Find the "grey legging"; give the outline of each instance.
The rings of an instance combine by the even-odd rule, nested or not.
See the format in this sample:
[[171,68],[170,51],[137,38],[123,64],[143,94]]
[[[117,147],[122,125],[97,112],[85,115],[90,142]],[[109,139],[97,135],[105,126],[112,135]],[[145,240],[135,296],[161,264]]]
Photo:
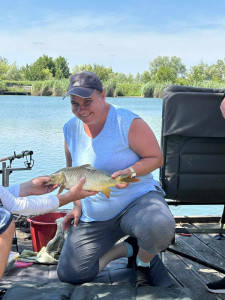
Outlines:
[[61,253],[58,266],[58,275],[60,280],[64,282],[75,284],[81,283],[93,280],[99,272],[99,260],[108,250],[112,248],[117,241],[124,236],[129,235],[137,238],[139,246],[149,252],[150,254],[155,255],[165,249],[171,242],[174,237],[175,222],[166,202],[161,193],[157,191],[152,191],[145,194],[134,201],[128,206],[117,216],[112,219],[106,221],[92,222],[84,222],[80,221],[77,227],[71,226],[69,233]]

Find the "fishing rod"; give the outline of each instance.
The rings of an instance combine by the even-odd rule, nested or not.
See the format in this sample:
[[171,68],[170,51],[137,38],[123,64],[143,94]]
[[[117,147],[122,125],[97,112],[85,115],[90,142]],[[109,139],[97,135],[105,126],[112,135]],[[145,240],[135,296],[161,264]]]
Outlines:
[[[7,186],[9,186],[9,176],[13,171],[30,170],[31,170],[34,164],[34,160],[32,159],[33,151],[29,150],[25,150],[18,154],[14,151],[14,154],[10,156],[4,157],[0,159],[0,162],[2,162],[2,169],[0,170],[0,174],[2,174],[2,185],[6,187]],[[12,168],[12,163],[15,159],[19,159],[22,158],[26,158],[25,163],[24,161],[25,168]],[[6,161],[9,161],[9,165],[7,167],[6,165]]]
[[18,158],[17,159],[23,158],[30,155],[31,156],[33,155],[33,151],[25,150],[26,151],[22,151],[20,154],[16,154],[15,150],[14,153],[12,156],[5,157],[0,159],[0,163],[1,162],[9,160],[11,163],[14,159]]
[[169,247],[165,250],[181,256],[188,259],[200,264],[211,269],[213,269],[221,273],[225,274],[225,270],[224,269],[214,265],[205,261],[200,259],[200,258],[195,257],[182,252]]

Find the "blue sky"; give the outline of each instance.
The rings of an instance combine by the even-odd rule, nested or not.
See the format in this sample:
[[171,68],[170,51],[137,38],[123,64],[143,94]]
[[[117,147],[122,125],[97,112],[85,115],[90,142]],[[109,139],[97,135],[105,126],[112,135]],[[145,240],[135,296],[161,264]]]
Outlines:
[[97,63],[107,67],[111,66],[115,72],[119,72],[137,74],[149,69],[149,62],[158,56],[179,56],[188,68],[203,61],[209,64],[215,63],[219,59],[225,59],[225,0],[219,0],[103,0],[59,0],[12,0],[0,0],[0,56],[7,58],[9,63],[16,62],[18,66],[33,63],[36,59],[44,54],[55,58],[61,55],[67,59],[71,69],[76,65]]

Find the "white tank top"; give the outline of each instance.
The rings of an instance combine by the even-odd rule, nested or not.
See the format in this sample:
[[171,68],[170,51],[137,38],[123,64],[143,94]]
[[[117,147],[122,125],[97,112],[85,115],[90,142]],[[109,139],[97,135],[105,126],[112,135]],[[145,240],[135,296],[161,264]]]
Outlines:
[[[136,162],[141,158],[129,147],[128,136],[129,131],[132,121],[136,118],[140,118],[138,115],[126,109],[111,105],[105,124],[99,135],[92,139],[86,133],[83,126],[83,122],[76,117],[73,118],[66,123],[63,128],[64,134],[72,159],[72,166],[79,166],[85,164],[90,164],[94,167],[108,172],[110,175],[119,170],[126,169]],[[119,189],[115,187],[110,188],[111,191],[109,200],[102,192],[82,200],[82,213],[81,220],[86,222],[97,221],[102,221],[110,219],[117,215],[127,206],[133,201],[142,195],[152,190],[156,190],[155,186],[158,186],[158,182],[154,180],[151,172],[147,175],[138,177],[141,181],[137,183],[131,183],[128,188],[123,189]]]

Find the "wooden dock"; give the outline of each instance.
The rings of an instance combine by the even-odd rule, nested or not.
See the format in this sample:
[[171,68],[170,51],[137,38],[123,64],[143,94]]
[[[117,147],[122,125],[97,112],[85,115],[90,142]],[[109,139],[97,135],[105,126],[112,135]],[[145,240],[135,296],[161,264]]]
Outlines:
[[[164,258],[164,262],[169,272],[177,287],[185,287],[191,290],[196,299],[204,300],[225,299],[225,294],[217,294],[209,293],[206,289],[206,284],[219,279],[225,277],[225,274],[186,258],[165,250]],[[184,235],[176,234],[175,243],[169,246],[171,248],[197,258],[220,268],[225,271],[225,240],[218,240],[214,238],[215,234],[201,233],[191,233],[191,235]],[[42,280],[45,278],[57,280],[56,270],[56,266],[36,265],[32,267],[17,271],[4,276],[0,284],[0,289],[4,287],[9,287],[14,281],[27,280],[32,280],[32,272],[36,271],[36,279]],[[122,282],[128,284],[129,279],[134,280],[134,274],[132,269],[126,269],[127,259],[123,258],[110,263],[98,276],[96,282],[106,283],[110,286],[118,282]],[[201,223],[206,220],[203,218],[176,218],[177,227],[208,228],[220,228],[218,221],[220,217],[208,218],[211,223]],[[23,240],[28,233],[17,230],[18,243],[20,252],[24,249],[28,249],[32,250],[31,240]],[[104,299],[115,299],[105,297]],[[142,299],[153,299],[146,297]],[[14,244],[13,251],[16,251]],[[93,300],[98,298],[89,298]],[[117,298],[118,299],[126,299],[124,298]]]
[[[218,280],[221,278],[225,277],[225,275],[205,266],[170,252],[166,251],[165,254],[165,264],[171,275],[179,286],[184,286],[190,288],[199,299],[225,299],[225,294],[218,295],[207,292],[205,285],[210,282]],[[183,236],[176,234],[175,244],[170,246],[172,248],[192,256],[223,269],[225,273],[225,240],[215,240],[215,234],[199,233],[192,233],[191,236]],[[190,225],[190,223],[181,223],[179,226],[199,228],[220,228],[219,222],[213,223],[194,223]]]

